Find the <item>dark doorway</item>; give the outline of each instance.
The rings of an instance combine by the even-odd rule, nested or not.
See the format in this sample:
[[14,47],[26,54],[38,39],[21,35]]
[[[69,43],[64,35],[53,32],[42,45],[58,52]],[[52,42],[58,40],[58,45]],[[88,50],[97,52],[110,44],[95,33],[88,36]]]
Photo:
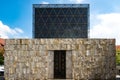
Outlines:
[[66,51],[62,50],[55,50],[54,53],[54,78],[57,79],[66,79]]

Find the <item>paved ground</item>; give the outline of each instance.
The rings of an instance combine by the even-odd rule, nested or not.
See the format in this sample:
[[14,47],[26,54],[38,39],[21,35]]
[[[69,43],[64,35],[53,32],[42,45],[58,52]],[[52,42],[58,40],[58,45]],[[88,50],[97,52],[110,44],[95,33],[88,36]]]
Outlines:
[[[0,77],[0,80],[5,80],[4,77]],[[116,78],[116,80],[120,80],[120,78]]]
[[0,80],[5,80],[3,76],[2,78],[0,75]]
[[[3,76],[0,76],[0,80],[5,80]],[[116,76],[116,80],[120,80],[120,76]]]

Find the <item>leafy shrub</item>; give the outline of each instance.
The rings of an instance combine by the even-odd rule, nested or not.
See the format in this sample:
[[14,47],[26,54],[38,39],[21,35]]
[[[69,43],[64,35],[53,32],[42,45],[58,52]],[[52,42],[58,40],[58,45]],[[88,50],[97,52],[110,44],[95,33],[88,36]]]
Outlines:
[[4,55],[3,57],[4,53],[4,48],[0,48],[0,65],[4,65]]
[[116,65],[120,65],[120,50],[116,50]]

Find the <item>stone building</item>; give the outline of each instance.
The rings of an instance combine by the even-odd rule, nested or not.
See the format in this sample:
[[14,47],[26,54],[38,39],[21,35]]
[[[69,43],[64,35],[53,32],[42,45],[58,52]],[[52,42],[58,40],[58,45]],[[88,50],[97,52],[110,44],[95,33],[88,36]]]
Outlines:
[[80,80],[115,80],[116,71],[115,70],[116,65],[115,64],[115,40],[113,39],[8,39],[10,40],[6,40],[5,51],[5,79],[8,80],[46,80],[61,79]]
[[8,39],[6,40],[5,51],[5,79],[8,80],[52,80],[59,79],[80,80],[115,80],[116,73],[115,52],[115,39],[88,39],[89,17],[89,5],[87,4],[68,4],[70,5],[64,4],[43,4],[39,5],[35,4],[34,6],[33,4],[33,37],[36,39]]

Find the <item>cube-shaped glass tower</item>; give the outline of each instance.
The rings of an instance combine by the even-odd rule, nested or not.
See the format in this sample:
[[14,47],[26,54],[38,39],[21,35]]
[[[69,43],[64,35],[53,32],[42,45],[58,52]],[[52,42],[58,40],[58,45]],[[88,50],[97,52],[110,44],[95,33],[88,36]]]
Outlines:
[[89,19],[89,4],[34,4],[33,7],[33,37],[36,38],[88,38]]

